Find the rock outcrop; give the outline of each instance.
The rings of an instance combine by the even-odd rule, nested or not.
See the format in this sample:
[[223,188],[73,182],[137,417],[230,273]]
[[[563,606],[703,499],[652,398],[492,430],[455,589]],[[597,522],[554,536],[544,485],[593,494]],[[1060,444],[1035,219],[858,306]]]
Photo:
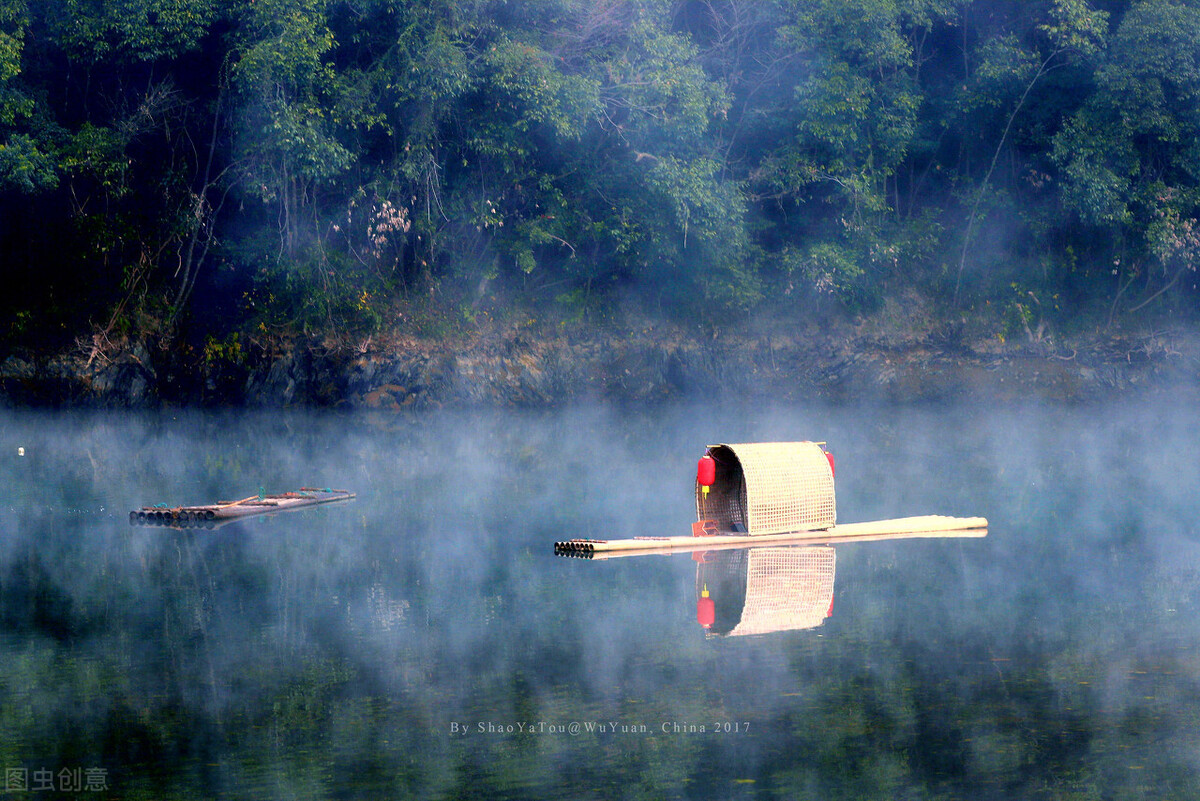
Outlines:
[[1200,376],[1200,346],[1195,338],[1162,336],[1099,339],[1066,347],[945,344],[929,340],[904,342],[812,337],[789,338],[729,335],[711,339],[691,339],[651,331],[632,336],[598,335],[589,338],[501,336],[454,343],[399,339],[346,351],[297,340],[238,352],[235,359],[210,359],[201,363],[159,343],[137,342],[100,358],[69,354],[40,361],[13,355],[0,362],[0,399],[16,405],[67,405],[146,408],[168,404],[191,405],[361,407],[388,410],[441,406],[500,405],[545,406],[585,399],[649,402],[705,394],[712,396],[756,396],[777,400],[873,400],[903,402],[967,399],[1019,400],[1028,397],[1080,400],[1179,382],[1195,384]]

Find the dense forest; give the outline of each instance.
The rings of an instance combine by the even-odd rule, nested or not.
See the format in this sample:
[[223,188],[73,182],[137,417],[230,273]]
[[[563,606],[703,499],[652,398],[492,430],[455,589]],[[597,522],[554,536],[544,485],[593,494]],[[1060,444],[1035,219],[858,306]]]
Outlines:
[[985,319],[998,338],[1194,315],[1200,246],[1200,0],[95,0],[0,0],[0,248],[4,280],[0,351],[43,350],[152,334],[220,345],[241,337],[301,334],[363,337],[386,330],[436,337],[512,316],[596,325],[628,313],[699,322],[870,313],[889,301],[929,304],[941,317]]

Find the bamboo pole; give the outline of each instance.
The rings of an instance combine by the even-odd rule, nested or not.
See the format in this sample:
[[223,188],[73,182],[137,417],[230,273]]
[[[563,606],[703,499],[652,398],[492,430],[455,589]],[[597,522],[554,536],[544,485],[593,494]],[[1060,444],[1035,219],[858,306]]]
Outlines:
[[256,495],[231,503],[221,504],[215,509],[216,519],[223,519],[286,511],[355,498],[355,494],[342,490],[329,492],[325,497],[311,495],[302,496],[295,494],[277,494],[261,496]]
[[220,501],[214,506],[221,508],[235,506],[254,500],[259,500],[261,496],[257,495],[250,496],[246,498],[235,501]]
[[987,519],[980,517],[963,518],[931,515],[837,525],[824,530],[765,535],[723,534],[704,536],[643,537],[619,540],[576,539],[555,543],[555,554],[599,559],[642,554],[660,554],[759,547],[771,545],[806,545],[916,538],[967,537],[979,538],[987,536]]

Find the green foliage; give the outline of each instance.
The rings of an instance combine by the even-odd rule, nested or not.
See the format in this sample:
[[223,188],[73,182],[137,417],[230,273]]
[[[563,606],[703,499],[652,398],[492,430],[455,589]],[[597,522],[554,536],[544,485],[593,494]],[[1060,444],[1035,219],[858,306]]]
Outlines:
[[527,134],[543,125],[558,138],[572,140],[579,139],[587,122],[595,113],[599,88],[595,82],[583,77],[565,74],[550,65],[552,58],[549,54],[531,45],[502,38],[484,51],[482,70],[488,91],[497,109],[511,113],[511,127],[516,133]]
[[126,178],[130,164],[125,156],[126,143],[115,129],[84,123],[79,130],[64,147],[61,154],[61,166],[69,173],[87,177],[112,196],[119,196],[129,191]]
[[[0,0],[0,203],[31,220],[13,224],[4,246],[23,254],[23,292],[35,296],[32,320],[53,306],[82,326],[167,314],[172,324],[198,308],[221,307],[220,325],[385,327],[390,309],[428,295],[476,309],[482,300],[595,308],[631,297],[669,315],[750,313],[795,288],[860,311],[882,295],[914,287],[954,305],[964,274],[973,297],[963,307],[1007,303],[1012,281],[1042,296],[1068,289],[1071,302],[1129,309],[1158,297],[1192,298],[1200,172],[1200,7],[1184,0],[999,4],[970,0],[772,0],[697,4],[648,0],[595,4],[558,0],[535,3],[373,0]],[[58,251],[61,230],[70,230],[75,261]],[[239,305],[246,292],[256,301],[251,313]]]
[[241,365],[244,361],[246,354],[242,345],[240,332],[233,332],[227,339],[219,340],[211,334],[206,338],[202,354],[203,362],[207,368],[212,369],[227,364]]
[[1054,0],[1050,13],[1051,21],[1039,27],[1040,31],[1047,35],[1057,52],[1069,51],[1082,56],[1091,56],[1102,50],[1107,33],[1109,16],[1107,12],[1093,9],[1087,0]]
[[978,54],[979,64],[973,73],[972,90],[965,100],[965,109],[985,108],[1000,110],[1011,107],[1038,72],[1038,54],[1026,49],[1015,35],[1003,35],[990,40],[982,45]]
[[[0,5],[0,86],[5,86],[21,73],[21,59],[27,22],[23,3],[8,0]],[[11,119],[6,113],[5,122],[11,124]]]
[[335,335],[368,335],[379,330],[383,323],[387,295],[386,286],[378,272],[367,269],[361,262],[338,252],[312,246],[284,261],[271,255],[260,261],[251,287],[245,294],[248,327],[261,332],[314,334],[325,331]]
[[53,159],[45,143],[40,141],[23,124],[34,110],[34,104],[19,84],[28,25],[27,9],[24,3],[17,0],[4,0],[0,5],[0,189],[11,190],[27,194],[54,187],[58,179]]
[[1097,226],[1125,224],[1131,217],[1126,198],[1130,189],[1128,175],[1135,169],[1136,159],[1129,142],[1102,135],[1092,121],[1087,118],[1092,115],[1085,110],[1069,123],[1055,140],[1053,153],[1056,159],[1062,166],[1066,180],[1065,199],[1081,216],[1087,224]]
[[306,204],[310,183],[325,181],[345,171],[352,163],[352,155],[337,138],[337,95],[342,86],[328,55],[336,43],[325,21],[324,0],[259,0],[245,13],[244,46],[232,71],[234,86],[239,89],[247,106],[241,147],[246,163],[246,181],[256,188],[264,201],[279,201],[288,215],[298,210],[294,206]]
[[800,276],[817,291],[826,293],[847,292],[862,274],[863,270],[856,254],[847,247],[833,243],[821,243],[812,246],[802,253],[787,251],[784,255],[785,269]]
[[720,179],[720,165],[711,159],[697,158],[687,163],[673,156],[654,160],[646,175],[646,185],[674,215],[674,224],[679,244],[677,259],[682,263],[693,259],[702,266],[693,268],[689,285],[697,285],[704,298],[722,309],[746,311],[755,306],[762,298],[761,282],[755,274],[745,227],[746,206],[740,189],[734,182]]
[[[59,46],[76,58],[89,64],[112,60],[123,62],[153,62],[173,59],[197,48],[204,37],[224,12],[228,0],[53,0],[53,10],[46,9],[46,16]],[[52,0],[32,0],[40,5]]]
[[58,177],[53,161],[50,156],[43,152],[36,141],[26,134],[14,134],[9,137],[8,141],[0,144],[0,189],[12,189],[25,193],[31,194],[40,189],[53,187],[57,183]]
[[643,18],[633,23],[626,34],[627,49],[613,52],[598,65],[604,74],[602,94],[605,107],[604,126],[614,126],[621,135],[637,147],[660,143],[673,148],[698,146],[714,117],[727,113],[729,100],[721,85],[708,79],[697,61],[697,48],[685,37],[662,30],[662,21]]
[[905,158],[915,133],[921,99],[916,86],[912,46],[902,34],[907,18],[899,3],[880,0],[854,7],[836,1],[795,5],[795,21],[783,29],[784,40],[797,49],[809,68],[807,76],[795,89],[795,139],[777,151],[774,181],[779,188],[793,192],[805,187],[824,185],[843,203],[848,204],[856,223],[862,224],[865,215],[877,216],[888,210],[884,186]]
[[1136,4],[1124,17],[1098,71],[1096,90],[1054,141],[1054,156],[1064,173],[1063,198],[1086,225],[1104,231],[1112,242],[1110,263],[1116,263],[1126,287],[1143,274],[1151,279],[1144,285],[1147,303],[1197,267],[1195,231],[1200,210],[1200,171],[1195,167],[1200,121],[1193,110],[1200,97],[1200,8],[1182,2],[1152,0]]

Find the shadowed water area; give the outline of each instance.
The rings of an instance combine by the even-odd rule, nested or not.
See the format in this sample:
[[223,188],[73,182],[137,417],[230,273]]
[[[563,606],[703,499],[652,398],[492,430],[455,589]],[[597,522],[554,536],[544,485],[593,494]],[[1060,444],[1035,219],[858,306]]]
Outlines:
[[[1195,397],[1088,406],[747,408],[677,405],[633,412],[610,409],[403,415],[3,413],[0,445],[0,768],[14,798],[35,791],[127,798],[964,798],[1188,798],[1200,796],[1200,646]],[[832,596],[795,589],[797,613],[763,634],[730,635],[761,588],[746,571],[754,550],[698,561],[685,554],[588,560],[554,556],[553,542],[574,537],[615,538],[690,534],[695,461],[709,442],[824,439],[836,456],[838,522],[933,514],[986,516],[988,537],[849,543],[826,549],[790,549],[782,556],[833,574]],[[131,526],[128,513],[141,506],[198,504],[307,487],[351,489],[355,501],[236,522],[213,530]],[[707,632],[698,622],[698,588],[713,592],[717,621]]]

